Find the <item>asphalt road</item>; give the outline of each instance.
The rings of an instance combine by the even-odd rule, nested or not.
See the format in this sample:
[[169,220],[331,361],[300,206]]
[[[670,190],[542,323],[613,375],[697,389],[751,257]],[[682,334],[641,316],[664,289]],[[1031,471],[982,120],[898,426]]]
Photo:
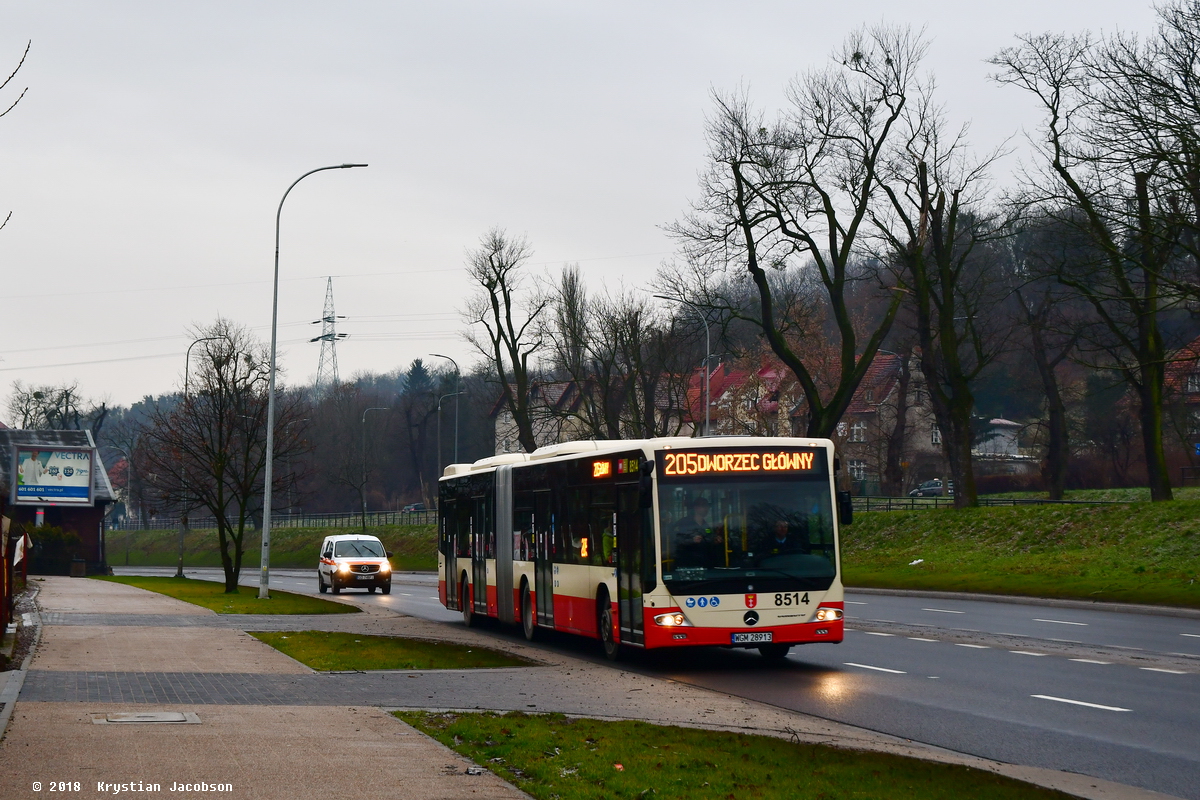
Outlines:
[[[796,647],[783,664],[770,665],[751,651],[708,649],[695,654],[644,654],[628,660],[624,667],[955,750],[1002,761],[1082,773],[1187,798],[1200,799],[1200,619],[983,601],[847,594],[848,631],[844,644]],[[391,596],[350,592],[347,596],[434,621],[461,624],[460,616],[439,605],[433,575],[396,573]],[[315,571],[279,570],[272,572],[273,588],[316,594]],[[546,645],[599,661],[597,644],[573,637],[555,635]],[[189,577],[219,579],[219,570],[187,570]],[[173,570],[120,570],[121,573],[172,574]],[[247,573],[243,583],[256,585],[257,573]],[[497,636],[517,637],[516,630],[497,630]]]

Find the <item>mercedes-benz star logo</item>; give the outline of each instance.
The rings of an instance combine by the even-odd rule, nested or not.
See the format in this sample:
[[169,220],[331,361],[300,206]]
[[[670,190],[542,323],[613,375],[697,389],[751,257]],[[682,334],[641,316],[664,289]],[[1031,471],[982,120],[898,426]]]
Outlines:
[[369,565],[360,565],[360,571],[364,573],[370,572],[369,571]]
[[755,611],[751,610],[746,612],[743,618],[746,625],[751,626],[756,625],[759,620],[759,614]]

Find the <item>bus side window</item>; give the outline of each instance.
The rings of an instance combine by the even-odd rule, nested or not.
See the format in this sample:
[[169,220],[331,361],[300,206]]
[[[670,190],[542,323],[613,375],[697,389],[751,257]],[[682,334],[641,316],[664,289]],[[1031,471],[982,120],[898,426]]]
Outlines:
[[517,508],[514,513],[513,546],[514,559],[524,561],[533,560],[533,510],[529,508]]

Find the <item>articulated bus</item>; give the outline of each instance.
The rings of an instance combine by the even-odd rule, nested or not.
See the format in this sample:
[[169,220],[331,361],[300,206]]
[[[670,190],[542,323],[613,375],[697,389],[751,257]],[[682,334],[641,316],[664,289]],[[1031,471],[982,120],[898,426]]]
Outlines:
[[446,608],[460,611],[469,626],[483,616],[521,625],[530,641],[548,629],[601,639],[607,657],[616,659],[623,648],[658,648],[702,645],[757,648],[765,658],[783,658],[794,644],[843,641],[843,605],[838,538],[839,522],[849,524],[849,495],[835,492],[834,443],[824,439],[739,437],[674,438],[571,442],[544,447],[531,454],[507,454],[447,467],[440,481],[439,528],[439,596]]

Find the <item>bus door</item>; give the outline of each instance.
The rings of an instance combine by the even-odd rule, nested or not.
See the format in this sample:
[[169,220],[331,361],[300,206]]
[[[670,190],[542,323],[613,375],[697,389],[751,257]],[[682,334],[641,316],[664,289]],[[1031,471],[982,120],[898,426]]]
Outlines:
[[534,492],[535,554],[535,585],[537,616],[538,624],[550,627],[554,627],[554,611],[553,596],[554,574],[553,521],[551,517],[551,495],[549,491]]
[[514,530],[512,465],[502,465],[496,471],[495,482],[495,536],[494,555],[496,560],[497,614],[501,622],[507,623],[520,622],[515,611],[513,580],[514,576]]
[[457,524],[456,503],[452,500],[443,500],[440,511],[441,547],[445,564],[446,605],[448,609],[459,610],[459,577],[456,553],[457,549]]
[[[642,575],[647,559],[643,539],[643,513],[640,508],[638,486],[617,486],[617,587],[619,614],[620,642],[644,644],[643,594],[644,590]],[[649,553],[649,563],[653,563],[653,549]]]
[[477,496],[472,498],[474,512],[471,521],[471,546],[470,550],[472,566],[473,606],[474,613],[487,615],[487,561],[490,541],[494,541],[494,533],[490,528],[490,515],[487,506],[487,497]]

